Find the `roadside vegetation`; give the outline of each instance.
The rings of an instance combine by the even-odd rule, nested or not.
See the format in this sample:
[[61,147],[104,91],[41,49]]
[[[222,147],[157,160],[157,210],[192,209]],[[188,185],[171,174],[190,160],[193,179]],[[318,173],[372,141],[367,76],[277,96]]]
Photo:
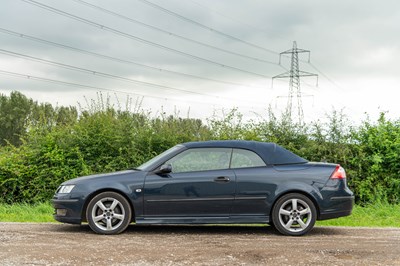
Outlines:
[[353,210],[351,216],[343,217],[336,219],[329,220],[323,221],[318,221],[316,225],[323,226],[336,226],[369,227],[400,227],[400,204],[395,205],[385,204],[381,204],[377,203],[374,204],[363,206],[356,205]]
[[241,114],[234,108],[220,117],[214,116],[205,121],[196,119],[162,115],[155,117],[128,99],[123,107],[111,105],[109,99],[99,94],[98,99],[78,108],[40,104],[18,92],[12,92],[10,96],[0,95],[0,221],[6,221],[4,213],[24,206],[34,210],[47,205],[58,185],[62,182],[78,176],[126,169],[134,167],[174,145],[181,142],[216,139],[239,139],[275,142],[311,161],[326,161],[339,163],[346,169],[350,188],[355,192],[357,206],[352,217],[319,223],[322,224],[345,221],[345,223],[356,222],[356,216],[367,217],[362,211],[373,211],[374,215],[368,218],[370,224],[380,216],[383,227],[387,221],[398,227],[399,216],[391,221],[387,218],[390,213],[399,213],[400,197],[400,120],[388,120],[383,112],[377,121],[371,121],[367,117],[355,127],[341,112],[333,110],[327,117],[326,122],[317,121],[300,125],[284,116],[279,116],[269,109],[256,120],[244,122]]
[[0,221],[3,222],[55,222],[52,216],[54,210],[49,202],[44,203],[32,204],[23,203],[7,204],[0,204]]
[[[356,205],[351,216],[335,219],[316,222],[317,226],[331,226],[374,227],[400,227],[400,205],[378,204],[363,206]],[[47,203],[29,204],[24,203],[6,204],[0,204],[0,222],[56,222],[52,215],[54,211],[50,203],[46,202]],[[245,225],[249,227],[253,225]]]

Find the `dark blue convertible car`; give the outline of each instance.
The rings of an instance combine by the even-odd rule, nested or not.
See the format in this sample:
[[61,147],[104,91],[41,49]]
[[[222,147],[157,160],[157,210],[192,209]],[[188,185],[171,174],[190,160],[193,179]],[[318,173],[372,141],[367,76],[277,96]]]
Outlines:
[[137,224],[200,224],[263,223],[272,225],[282,234],[295,236],[304,234],[312,229],[316,221],[350,215],[353,207],[354,196],[347,186],[345,170],[338,164],[309,162],[276,144],[250,141],[207,141],[185,143],[173,147],[135,169],[107,174],[100,174],[76,178],[63,183],[57,190],[52,201],[55,209],[55,219],[61,222],[76,224],[87,222],[92,230],[101,234],[117,234],[122,232],[133,222]]

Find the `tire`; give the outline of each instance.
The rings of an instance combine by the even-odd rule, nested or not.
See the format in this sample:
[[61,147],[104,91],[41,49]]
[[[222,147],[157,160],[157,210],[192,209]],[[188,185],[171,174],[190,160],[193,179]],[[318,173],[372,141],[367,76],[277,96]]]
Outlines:
[[86,217],[90,227],[93,231],[99,234],[105,234],[109,235],[123,233],[131,222],[132,216],[132,211],[129,202],[121,195],[115,192],[104,192],[97,195],[90,201],[86,210]]
[[316,209],[314,204],[308,197],[301,194],[295,193],[291,193],[285,195],[278,199],[273,208],[272,215],[272,222],[275,228],[282,234],[292,236],[300,236],[305,234],[309,232],[314,226],[316,219]]

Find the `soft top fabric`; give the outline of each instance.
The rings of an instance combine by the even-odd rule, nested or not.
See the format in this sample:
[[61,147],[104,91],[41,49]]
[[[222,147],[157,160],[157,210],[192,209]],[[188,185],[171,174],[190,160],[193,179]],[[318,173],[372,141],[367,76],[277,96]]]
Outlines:
[[187,148],[232,148],[245,149],[253,151],[259,155],[265,162],[267,164],[272,165],[295,164],[307,163],[307,160],[291,152],[280,146],[275,143],[261,142],[255,141],[233,140],[217,140],[211,141],[189,142],[181,144]]

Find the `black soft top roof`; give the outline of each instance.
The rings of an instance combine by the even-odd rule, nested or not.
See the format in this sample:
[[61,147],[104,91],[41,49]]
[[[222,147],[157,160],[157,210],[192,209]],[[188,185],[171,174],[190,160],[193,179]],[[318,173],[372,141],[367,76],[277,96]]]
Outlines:
[[216,147],[225,148],[234,148],[245,149],[253,151],[259,155],[267,164],[273,165],[292,164],[307,163],[307,160],[297,155],[274,143],[260,142],[255,141],[233,140],[223,140],[221,141],[211,141],[191,142],[183,143],[182,145],[188,148],[218,148]]

